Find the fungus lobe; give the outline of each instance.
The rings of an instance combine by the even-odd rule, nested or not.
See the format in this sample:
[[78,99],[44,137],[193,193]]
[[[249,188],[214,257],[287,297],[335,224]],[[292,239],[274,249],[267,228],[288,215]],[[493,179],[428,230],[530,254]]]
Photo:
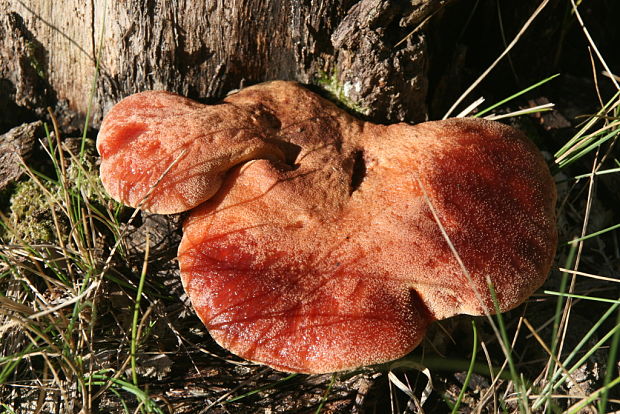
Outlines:
[[[114,199],[161,214],[189,210],[178,255],[183,283],[198,315],[219,344],[240,356],[286,371],[311,373],[334,372],[402,357],[420,343],[430,322],[462,313],[476,315],[493,308],[487,280],[492,281],[502,312],[517,306],[545,281],[555,250],[555,186],[541,154],[520,132],[499,123],[475,119],[455,119],[411,125],[378,125],[358,120],[297,83],[277,81],[246,88],[215,106],[204,105],[164,92],[146,92],[122,100],[105,119],[97,143],[102,156],[101,179]],[[462,267],[450,248],[449,239],[462,262]]]

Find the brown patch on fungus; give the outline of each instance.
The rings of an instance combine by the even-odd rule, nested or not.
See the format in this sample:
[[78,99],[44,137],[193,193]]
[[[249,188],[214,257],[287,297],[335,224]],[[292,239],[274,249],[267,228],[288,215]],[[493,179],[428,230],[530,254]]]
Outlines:
[[[248,88],[211,107],[164,92],[148,92],[123,99],[105,119],[97,143],[102,156],[102,181],[112,196],[129,205],[142,207],[154,212],[167,213],[193,209],[185,223],[179,254],[182,280],[197,313],[217,342],[239,356],[287,371],[311,373],[333,372],[391,360],[403,356],[420,343],[429,322],[461,313],[476,315],[493,306],[486,278],[491,279],[503,311],[517,306],[542,284],[550,268],[556,245],[554,184],[540,152],[518,131],[498,123],[475,119],[456,119],[412,125],[376,125],[358,120],[296,83],[272,82]],[[468,271],[472,284],[458,263],[431,212],[430,203]]]

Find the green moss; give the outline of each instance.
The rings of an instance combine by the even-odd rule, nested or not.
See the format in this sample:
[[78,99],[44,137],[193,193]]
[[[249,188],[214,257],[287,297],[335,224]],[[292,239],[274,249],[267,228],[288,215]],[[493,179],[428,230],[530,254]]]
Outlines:
[[82,159],[78,163],[79,153],[79,148],[81,145],[81,139],[76,139],[75,148],[73,152],[73,158],[67,169],[67,180],[71,185],[71,191],[76,192],[80,192],[83,197],[87,199],[92,203],[104,204],[110,201],[104,188],[99,178],[98,170],[96,167],[98,156],[96,152],[95,141],[87,137],[84,141],[84,150]]
[[46,71],[42,62],[42,56],[44,56],[44,52],[42,46],[34,42],[28,41],[27,40],[26,45],[27,55],[31,66],[39,77],[46,80]]
[[20,239],[30,244],[41,243],[49,243],[55,241],[55,233],[51,210],[51,204],[46,195],[38,185],[29,179],[16,185],[15,191],[10,199],[9,220],[11,226],[14,233],[12,239]]
[[360,105],[356,102],[348,97],[346,91],[346,85],[339,80],[339,74],[337,70],[333,70],[330,72],[321,71],[315,75],[315,84],[319,86],[324,90],[329,93],[330,97],[340,105],[353,112],[361,115],[365,115],[368,113],[368,109]]
[[[47,191],[43,190],[40,185],[31,180],[23,181],[15,185],[6,198],[7,202],[3,209],[4,213],[7,217],[10,229],[0,229],[0,239],[14,242],[22,240],[28,244],[57,243],[58,234],[67,239],[71,229],[70,220],[67,216],[68,211],[74,222],[79,222],[86,201],[93,208],[108,206],[113,203],[105,191],[99,178],[96,163],[97,159],[94,140],[85,139],[83,156],[81,160],[79,155],[82,139],[70,138],[64,142],[71,150],[65,151],[66,175],[62,181],[67,185],[66,192],[57,181],[48,181],[41,179]],[[54,221],[53,210],[56,214],[57,225]],[[68,199],[71,205],[64,205]],[[55,174],[60,175],[60,167]]]

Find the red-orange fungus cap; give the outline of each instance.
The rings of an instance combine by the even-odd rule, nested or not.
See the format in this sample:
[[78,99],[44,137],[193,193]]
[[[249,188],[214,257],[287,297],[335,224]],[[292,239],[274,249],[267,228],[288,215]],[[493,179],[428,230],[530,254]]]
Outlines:
[[273,82],[246,88],[217,105],[203,105],[166,92],[147,92],[124,99],[106,116],[98,138],[102,181],[111,195],[122,202],[154,212],[169,213],[190,210],[178,254],[183,284],[199,316],[219,345],[242,357],[286,371],[309,373],[333,372],[393,360],[406,354],[420,343],[430,322],[462,313],[478,315],[493,307],[487,280],[493,283],[501,311],[517,307],[543,283],[549,271],[556,247],[554,183],[541,154],[519,131],[499,123],[477,119],[455,119],[411,125],[378,125],[358,120],[317,95],[293,82]]

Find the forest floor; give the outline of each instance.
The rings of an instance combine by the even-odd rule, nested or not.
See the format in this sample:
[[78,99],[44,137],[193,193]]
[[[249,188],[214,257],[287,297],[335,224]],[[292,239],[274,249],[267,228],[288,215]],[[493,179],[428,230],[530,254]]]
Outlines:
[[[195,314],[181,285],[176,257],[183,216],[162,216],[136,212],[109,199],[98,178],[98,156],[94,147],[95,129],[65,132],[54,127],[53,116],[14,128],[0,136],[0,381],[0,413],[77,412],[81,410],[105,413],[200,413],[295,412],[299,413],[504,412],[611,412],[620,410],[620,366],[617,359],[620,330],[620,157],[617,142],[620,131],[620,102],[617,79],[602,74],[604,61],[596,60],[594,76],[565,73],[499,107],[492,113],[498,115],[549,103],[555,104],[554,109],[503,119],[525,132],[544,153],[557,183],[559,246],[548,282],[525,304],[494,319],[505,326],[506,337],[496,337],[486,317],[459,316],[433,324],[424,342],[408,356],[391,363],[343,373],[320,375],[288,374],[245,361],[217,346]],[[493,96],[488,85],[475,93]],[[502,350],[502,341],[511,350],[508,356]]]

